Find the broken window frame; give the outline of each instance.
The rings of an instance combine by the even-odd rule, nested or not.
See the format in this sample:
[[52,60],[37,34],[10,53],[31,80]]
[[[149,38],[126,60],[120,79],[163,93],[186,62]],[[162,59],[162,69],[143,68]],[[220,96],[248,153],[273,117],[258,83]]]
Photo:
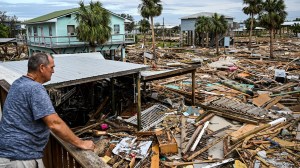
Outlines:
[[74,36],[75,34],[75,25],[67,25],[67,32],[68,36]]

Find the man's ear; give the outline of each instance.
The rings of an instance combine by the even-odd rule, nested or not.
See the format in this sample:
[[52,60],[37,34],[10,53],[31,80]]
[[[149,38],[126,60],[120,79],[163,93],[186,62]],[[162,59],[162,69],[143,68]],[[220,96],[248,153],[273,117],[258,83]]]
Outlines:
[[41,64],[39,66],[39,70],[42,74],[44,71],[44,66],[45,65]]

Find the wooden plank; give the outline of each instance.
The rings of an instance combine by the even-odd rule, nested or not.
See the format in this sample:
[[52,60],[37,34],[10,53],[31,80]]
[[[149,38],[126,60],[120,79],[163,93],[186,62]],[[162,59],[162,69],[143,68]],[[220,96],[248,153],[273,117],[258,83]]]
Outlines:
[[68,155],[67,151],[63,149],[63,156],[62,154],[63,158],[63,168],[68,168]]
[[151,167],[149,168],[159,168],[159,160],[160,162],[159,157],[159,147],[157,143],[156,145],[152,147],[153,155],[151,158]]
[[196,157],[197,156],[211,148],[213,146],[221,141],[229,135],[224,135],[223,137],[219,138],[218,139],[214,141],[209,144],[205,145],[207,146],[194,153],[190,156],[188,157],[184,157],[185,160],[190,161]]
[[199,125],[190,139],[188,143],[185,148],[185,149],[182,150],[183,155],[184,154],[187,153],[187,152],[194,141],[197,136],[201,130],[203,126],[201,125]]
[[73,155],[72,157],[69,153],[68,155],[68,164],[70,168],[74,168],[74,164],[75,160],[74,161]]
[[53,136],[50,136],[52,140],[52,154],[51,154],[53,158],[53,166],[55,166],[56,165],[58,161],[57,158],[56,147],[58,144],[58,143]]
[[136,99],[137,103],[137,120],[138,130],[141,130],[142,129],[142,125],[140,124],[142,124],[141,113],[141,95],[140,86],[141,86],[140,82],[141,82],[140,78],[140,74],[138,74],[140,73],[136,74],[136,85],[137,101]]
[[57,161],[57,165],[55,166],[59,167],[62,167],[63,160],[62,155],[62,146],[57,143],[56,148],[56,153]]
[[206,128],[208,127],[209,123],[209,121],[206,121],[202,129],[196,139],[193,146],[191,147],[190,151],[194,151],[195,150],[197,146],[200,141],[200,140],[202,137],[204,133]]
[[259,107],[260,107],[270,100],[272,99],[269,97],[269,94],[260,94],[262,95],[257,96],[259,97],[253,98],[253,104],[254,104]]
[[183,150],[186,144],[186,142],[185,142],[187,134],[186,121],[187,120],[185,116],[182,116],[181,119],[181,142],[180,146],[181,150]]
[[246,124],[244,125],[238,129],[238,130],[231,133],[230,136],[234,138],[235,138],[243,134],[245,134],[245,133],[254,129],[258,126],[254,124]]
[[156,132],[156,136],[159,144],[160,153],[164,154],[177,153],[178,153],[178,146],[176,140],[172,134],[171,134],[169,130],[164,130]]
[[282,98],[283,97],[279,96],[275,98],[274,99],[274,100],[268,104],[265,108],[267,110],[280,101]]
[[53,139],[54,138],[50,137],[48,142],[44,151],[44,155],[42,159],[43,159],[44,166],[47,168],[49,167],[53,167],[53,161],[52,152],[53,148],[52,150]]

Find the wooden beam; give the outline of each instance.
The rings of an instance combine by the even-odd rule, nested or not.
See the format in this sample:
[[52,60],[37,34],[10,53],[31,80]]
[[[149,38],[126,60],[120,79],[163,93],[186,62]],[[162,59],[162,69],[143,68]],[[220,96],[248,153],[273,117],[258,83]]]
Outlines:
[[188,143],[185,148],[185,149],[182,150],[183,155],[184,154],[187,153],[187,152],[193,143],[199,133],[203,127],[203,125],[199,125],[190,139]]
[[116,114],[115,103],[115,88],[114,87],[115,83],[115,79],[113,78],[111,78],[111,101],[112,99],[111,105],[113,114]]
[[159,157],[159,147],[157,143],[156,145],[152,147],[153,154],[151,158],[151,168],[159,168],[159,160],[160,162]]
[[190,156],[188,157],[184,157],[185,160],[189,161],[193,159],[197,156],[211,148],[213,146],[221,141],[229,135],[227,133],[226,135],[222,137],[217,139],[217,140],[214,141],[209,144],[205,145],[207,146],[194,153]]
[[136,94],[137,100],[136,98],[137,104],[137,120],[138,130],[141,130],[142,129],[141,120],[141,96],[140,85],[141,87],[140,80],[140,73],[137,73],[135,78],[136,80],[136,85],[135,90],[136,88],[136,92],[137,96]]

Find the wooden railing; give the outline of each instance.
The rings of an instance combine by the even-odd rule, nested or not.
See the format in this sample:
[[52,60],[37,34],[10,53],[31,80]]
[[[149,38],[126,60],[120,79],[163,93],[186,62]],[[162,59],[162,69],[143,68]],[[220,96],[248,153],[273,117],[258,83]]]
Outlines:
[[44,153],[43,161],[46,168],[50,168],[54,167],[61,168],[79,168],[81,167],[71,154],[64,149],[53,136],[50,136],[50,138],[47,145],[45,150]]
[[101,168],[108,168],[109,166],[102,161],[101,158],[91,151],[83,150],[77,148],[65,142],[59,138],[54,134],[51,134],[47,145],[44,151],[44,154],[43,161],[46,168]]
[[[26,40],[27,45],[38,46],[50,48],[54,47],[65,46],[72,46],[85,45],[89,43],[87,42],[85,42],[79,41],[76,35],[71,35],[69,36],[28,36]],[[111,38],[104,44],[115,44],[130,43],[134,43],[135,41],[135,35],[133,34],[115,34],[111,36]],[[17,38],[17,41],[24,42],[24,38]]]

